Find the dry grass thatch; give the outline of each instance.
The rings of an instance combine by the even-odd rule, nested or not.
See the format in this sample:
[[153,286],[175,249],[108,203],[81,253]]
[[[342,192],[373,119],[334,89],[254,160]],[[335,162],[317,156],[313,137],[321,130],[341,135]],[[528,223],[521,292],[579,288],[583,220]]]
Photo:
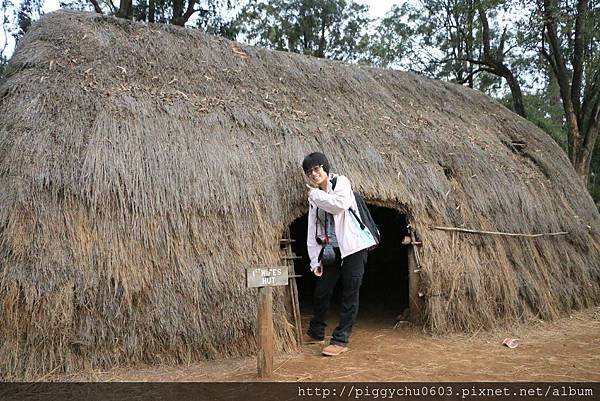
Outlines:
[[[331,156],[335,170],[345,173],[370,201],[405,211],[423,242],[421,275],[427,327],[435,331],[468,330],[537,317],[550,320],[566,310],[598,304],[600,291],[600,216],[562,151],[546,134],[477,91],[400,72],[363,68],[298,55],[251,48],[195,31],[162,25],[145,25],[90,14],[59,12],[45,16],[24,38],[10,63],[8,76],[0,88],[0,375],[4,378],[35,378],[47,372],[138,363],[184,363],[202,358],[253,353],[254,346],[255,294],[244,288],[243,267],[250,264],[278,263],[278,241],[289,224],[305,212],[306,203],[299,165],[306,152],[319,149]],[[563,237],[517,238],[440,231],[431,228],[439,225],[518,233],[570,232]],[[295,346],[289,323],[281,316],[275,321],[279,350]],[[278,294],[275,317],[284,315],[282,297]]]

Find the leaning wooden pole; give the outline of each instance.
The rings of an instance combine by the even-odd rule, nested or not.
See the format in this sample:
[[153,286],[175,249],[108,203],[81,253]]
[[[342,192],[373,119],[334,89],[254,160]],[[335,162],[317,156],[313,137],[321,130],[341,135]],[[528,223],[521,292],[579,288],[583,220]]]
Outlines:
[[496,235],[504,236],[519,237],[536,238],[544,236],[552,236],[567,235],[570,233],[565,231],[557,232],[542,233],[534,234],[518,233],[500,232],[479,230],[469,229],[454,227],[446,227],[434,226],[433,229],[445,231],[449,231],[469,233],[479,234]]
[[419,292],[420,284],[421,261],[420,259],[418,247],[421,243],[417,241],[417,240],[414,228],[410,225],[408,225],[411,241],[408,251],[409,292],[409,302],[410,320],[413,324],[420,325],[422,322],[422,314],[423,314],[421,301],[421,297]]
[[258,376],[262,378],[268,378],[272,376],[273,372],[273,359],[274,351],[273,336],[272,291],[272,287],[258,287],[259,296],[258,299],[257,324],[257,340],[258,344],[257,363]]

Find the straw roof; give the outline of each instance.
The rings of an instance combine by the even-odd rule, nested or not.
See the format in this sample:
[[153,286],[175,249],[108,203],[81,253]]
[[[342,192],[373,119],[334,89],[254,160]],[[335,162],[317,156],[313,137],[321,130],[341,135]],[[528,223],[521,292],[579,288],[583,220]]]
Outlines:
[[[551,319],[568,310],[598,304],[600,291],[600,216],[562,151],[547,134],[484,95],[467,88],[396,71],[360,67],[298,55],[255,48],[179,27],[139,23],[91,14],[60,11],[45,16],[25,35],[8,67],[8,76],[0,87],[0,247],[0,377],[33,378],[48,372],[139,363],[185,363],[200,359],[253,353],[257,295],[244,287],[244,266],[279,263],[279,240],[291,222],[306,213],[306,194],[299,167],[304,154],[319,149],[331,158],[334,170],[346,174],[369,201],[404,211],[423,243],[421,281],[425,326],[434,331],[472,330],[536,318]],[[275,298],[276,345],[280,351],[295,347],[292,329],[285,317],[282,291]],[[542,233],[566,231],[568,235],[527,238],[440,231],[435,225],[514,233]]]

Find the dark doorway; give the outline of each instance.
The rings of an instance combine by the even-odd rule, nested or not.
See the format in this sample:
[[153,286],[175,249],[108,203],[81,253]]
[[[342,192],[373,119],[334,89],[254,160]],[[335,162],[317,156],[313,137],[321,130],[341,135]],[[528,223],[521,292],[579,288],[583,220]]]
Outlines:
[[[381,232],[381,242],[377,249],[370,252],[360,293],[360,306],[358,320],[377,320],[394,325],[397,317],[407,310],[409,304],[408,255],[408,246],[401,243],[407,232],[407,225],[406,216],[396,209],[368,205],[370,211]],[[312,294],[316,278],[309,270],[309,261],[306,244],[307,230],[307,215],[305,214],[290,225],[290,235],[295,241],[292,245],[292,249],[297,256],[302,258],[295,261],[295,272],[303,276],[297,279],[298,291],[301,313],[304,317],[312,315]],[[330,318],[336,321],[339,311],[341,290],[339,284],[333,296],[330,313]]]

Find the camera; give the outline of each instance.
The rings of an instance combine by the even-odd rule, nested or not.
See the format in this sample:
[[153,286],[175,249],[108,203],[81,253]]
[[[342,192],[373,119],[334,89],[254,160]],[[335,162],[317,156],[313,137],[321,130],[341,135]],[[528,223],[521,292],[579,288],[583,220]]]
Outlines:
[[317,244],[322,245],[328,244],[330,243],[330,239],[329,236],[325,235],[318,235],[317,234],[316,239]]

